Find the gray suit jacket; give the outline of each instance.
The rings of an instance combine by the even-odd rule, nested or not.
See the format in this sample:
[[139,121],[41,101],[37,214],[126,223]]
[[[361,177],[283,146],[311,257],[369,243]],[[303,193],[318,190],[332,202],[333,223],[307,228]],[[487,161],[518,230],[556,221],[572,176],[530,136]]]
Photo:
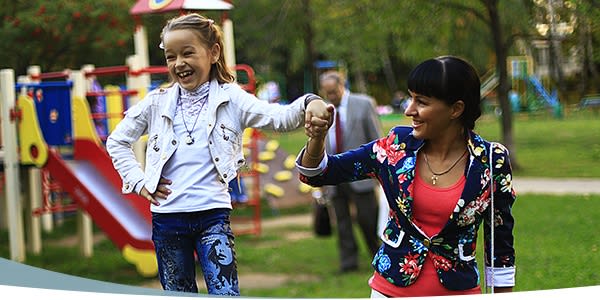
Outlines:
[[[381,127],[381,123],[376,112],[375,106],[376,104],[373,98],[365,94],[349,93],[346,114],[346,118],[343,129],[343,150],[346,151],[357,148],[363,144],[367,143],[382,137]],[[366,192],[375,188],[375,181],[371,179],[356,181],[350,183],[351,188],[356,192]],[[335,153],[327,138],[326,149],[327,153],[331,154]],[[335,192],[335,187],[331,187],[326,190],[327,196],[332,196]],[[330,127],[330,134],[335,134],[335,126]]]

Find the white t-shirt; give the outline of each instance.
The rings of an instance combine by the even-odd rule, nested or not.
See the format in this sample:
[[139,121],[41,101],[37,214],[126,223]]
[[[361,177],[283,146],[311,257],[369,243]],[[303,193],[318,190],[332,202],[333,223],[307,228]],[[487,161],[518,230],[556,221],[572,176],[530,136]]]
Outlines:
[[[158,199],[160,206],[151,205],[151,211],[159,213],[188,212],[202,211],[217,208],[232,208],[230,196],[227,185],[223,185],[218,179],[218,173],[211,159],[208,146],[207,125],[207,105],[202,105],[197,102],[193,104],[196,110],[190,114],[190,102],[183,106],[181,102],[188,100],[182,92],[173,122],[174,132],[179,144],[177,149],[163,168],[163,177],[171,180],[172,184],[168,186],[172,193],[165,199]],[[185,143],[189,131],[194,141],[191,145]],[[185,125],[182,116],[182,106],[186,116]]]

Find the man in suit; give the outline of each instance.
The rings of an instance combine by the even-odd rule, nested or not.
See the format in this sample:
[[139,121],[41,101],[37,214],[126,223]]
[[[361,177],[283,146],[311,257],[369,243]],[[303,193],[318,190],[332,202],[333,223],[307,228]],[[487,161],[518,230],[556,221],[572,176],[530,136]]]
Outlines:
[[[329,71],[322,74],[319,79],[321,95],[335,107],[334,121],[328,132],[326,147],[327,153],[335,154],[356,148],[363,144],[381,137],[381,124],[375,110],[375,100],[367,95],[352,93],[345,87],[345,80],[339,72]],[[380,241],[377,235],[378,204],[375,193],[376,181],[368,179],[327,187],[325,191],[326,195],[330,200],[334,208],[336,219],[338,239],[338,246],[340,254],[340,273],[350,272],[358,270],[358,248],[353,229],[353,220],[350,205],[354,204],[356,219],[359,225],[370,255],[375,255],[380,245]]]

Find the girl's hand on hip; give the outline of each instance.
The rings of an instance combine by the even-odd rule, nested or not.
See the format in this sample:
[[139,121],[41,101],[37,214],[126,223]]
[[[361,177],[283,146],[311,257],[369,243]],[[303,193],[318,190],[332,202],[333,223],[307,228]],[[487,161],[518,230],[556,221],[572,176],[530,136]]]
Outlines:
[[158,200],[156,199],[159,198],[166,199],[167,197],[171,192],[171,191],[167,186],[173,183],[172,182],[172,181],[163,177],[161,177],[159,181],[159,183],[155,192],[151,194],[144,186],[140,192],[140,195],[145,198],[149,201],[154,205],[159,206],[160,204]]

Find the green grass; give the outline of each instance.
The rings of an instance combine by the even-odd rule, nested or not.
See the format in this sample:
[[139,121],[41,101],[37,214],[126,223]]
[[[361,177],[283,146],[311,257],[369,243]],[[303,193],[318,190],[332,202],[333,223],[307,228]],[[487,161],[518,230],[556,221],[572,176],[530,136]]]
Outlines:
[[[136,285],[139,284],[145,280],[137,272],[134,266],[127,262],[113,243],[106,239],[100,242],[94,246],[94,255],[89,258],[83,257],[80,253],[78,246],[68,247],[61,245],[60,241],[69,238],[76,238],[76,233],[75,216],[67,217],[62,225],[57,225],[51,233],[43,233],[42,240],[43,247],[41,255],[35,255],[27,252],[25,264],[49,270],[76,276],[105,281],[117,283]],[[0,257],[10,259],[8,232],[5,229],[0,232]],[[96,228],[94,228],[95,233],[100,231]]]
[[[515,150],[511,154],[511,159],[517,163],[519,168],[514,170],[515,176],[560,178],[567,177],[600,178],[600,117],[590,112],[572,112],[567,117],[560,119],[554,118],[550,115],[541,113],[535,114],[528,114],[522,113],[515,116],[514,129]],[[288,133],[277,133],[265,132],[267,137],[277,139],[281,142],[281,147],[289,153],[295,154],[306,144],[306,139],[303,129]],[[492,115],[486,114],[476,124],[476,131],[488,140],[501,142],[500,120]],[[411,121],[402,115],[389,115],[381,118],[383,131],[385,133],[395,125],[408,125]]]
[[600,196],[570,196],[552,197],[540,195],[533,196],[522,196],[514,208],[516,223],[515,234],[518,266],[517,277],[519,284],[519,290],[529,290],[563,288],[596,285],[600,285],[600,237],[598,233],[600,226]]
[[[516,223],[515,228],[515,246],[517,254],[517,291],[526,291],[600,285],[600,238],[598,234],[600,215],[600,196],[575,196],[521,195],[513,208]],[[242,288],[242,295],[250,297],[311,298],[364,298],[370,296],[367,281],[372,272],[370,265],[371,259],[360,239],[360,272],[340,276],[335,274],[338,264],[338,257],[335,237],[319,238],[312,234],[310,224],[271,228],[265,228],[261,237],[239,236],[235,240],[240,275],[262,273],[289,276],[290,280],[280,286],[266,289]],[[81,258],[76,247],[47,246],[52,239],[44,237],[45,246],[42,255],[28,254],[26,263],[46,269],[83,277],[124,284],[138,285],[147,280],[136,274],[133,266],[124,261],[115,247],[107,240],[94,247],[94,256],[90,258]],[[8,238],[5,230],[0,235],[0,256],[8,258]],[[61,237],[73,233],[72,226],[68,224],[56,230],[69,234],[55,236]],[[305,237],[298,239],[285,238],[299,234]],[[483,256],[479,251],[478,260]]]

